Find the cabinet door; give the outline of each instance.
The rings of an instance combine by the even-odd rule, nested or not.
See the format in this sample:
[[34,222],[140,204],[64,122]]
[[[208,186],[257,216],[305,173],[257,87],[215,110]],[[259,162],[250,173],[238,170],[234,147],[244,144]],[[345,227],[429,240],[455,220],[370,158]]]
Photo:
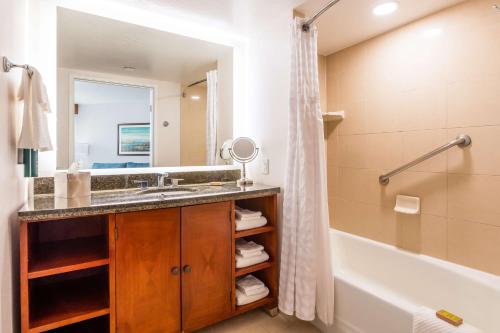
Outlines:
[[188,331],[194,330],[226,318],[231,312],[231,231],[231,222],[230,213],[232,208],[230,201],[212,204],[192,206],[182,208],[181,243],[181,260],[183,268],[182,289],[182,316],[183,330]]
[[117,332],[122,333],[161,333],[180,332],[181,327],[180,265],[180,208],[117,214],[116,220],[117,234],[118,238],[116,242],[116,288]]

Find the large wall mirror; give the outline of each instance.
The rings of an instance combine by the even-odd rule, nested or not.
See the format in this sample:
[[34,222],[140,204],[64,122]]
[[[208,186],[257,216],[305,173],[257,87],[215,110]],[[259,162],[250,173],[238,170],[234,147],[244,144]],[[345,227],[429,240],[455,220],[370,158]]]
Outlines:
[[225,163],[219,156],[218,152],[224,141],[233,137],[233,48],[132,24],[58,7],[57,14],[57,169],[66,169],[72,162],[78,162],[81,168],[89,169],[220,165]]

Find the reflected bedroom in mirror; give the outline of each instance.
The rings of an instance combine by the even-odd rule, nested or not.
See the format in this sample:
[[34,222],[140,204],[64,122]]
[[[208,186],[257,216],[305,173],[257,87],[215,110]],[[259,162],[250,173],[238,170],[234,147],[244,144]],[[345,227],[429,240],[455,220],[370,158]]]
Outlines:
[[222,165],[231,162],[221,159],[218,153],[224,141],[233,138],[233,48],[183,36],[66,9],[58,8],[57,16],[57,169],[66,169],[75,161],[81,169],[114,169],[152,167]]

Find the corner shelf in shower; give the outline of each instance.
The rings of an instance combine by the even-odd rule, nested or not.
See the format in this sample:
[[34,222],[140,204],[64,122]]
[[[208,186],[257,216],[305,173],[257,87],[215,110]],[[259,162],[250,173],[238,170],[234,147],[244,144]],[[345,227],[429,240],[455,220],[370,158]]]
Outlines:
[[345,117],[345,111],[338,111],[334,112],[331,112],[323,113],[323,119],[325,122],[332,121],[340,121],[344,119]]

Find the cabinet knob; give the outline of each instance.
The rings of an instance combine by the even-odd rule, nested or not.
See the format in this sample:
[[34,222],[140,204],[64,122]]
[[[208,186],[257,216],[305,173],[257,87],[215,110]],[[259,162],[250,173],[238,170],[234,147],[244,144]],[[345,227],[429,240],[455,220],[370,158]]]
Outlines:
[[185,265],[183,268],[184,273],[190,273],[191,271],[191,267],[189,265]]
[[171,271],[172,275],[178,275],[180,272],[180,268],[176,266],[172,268]]

